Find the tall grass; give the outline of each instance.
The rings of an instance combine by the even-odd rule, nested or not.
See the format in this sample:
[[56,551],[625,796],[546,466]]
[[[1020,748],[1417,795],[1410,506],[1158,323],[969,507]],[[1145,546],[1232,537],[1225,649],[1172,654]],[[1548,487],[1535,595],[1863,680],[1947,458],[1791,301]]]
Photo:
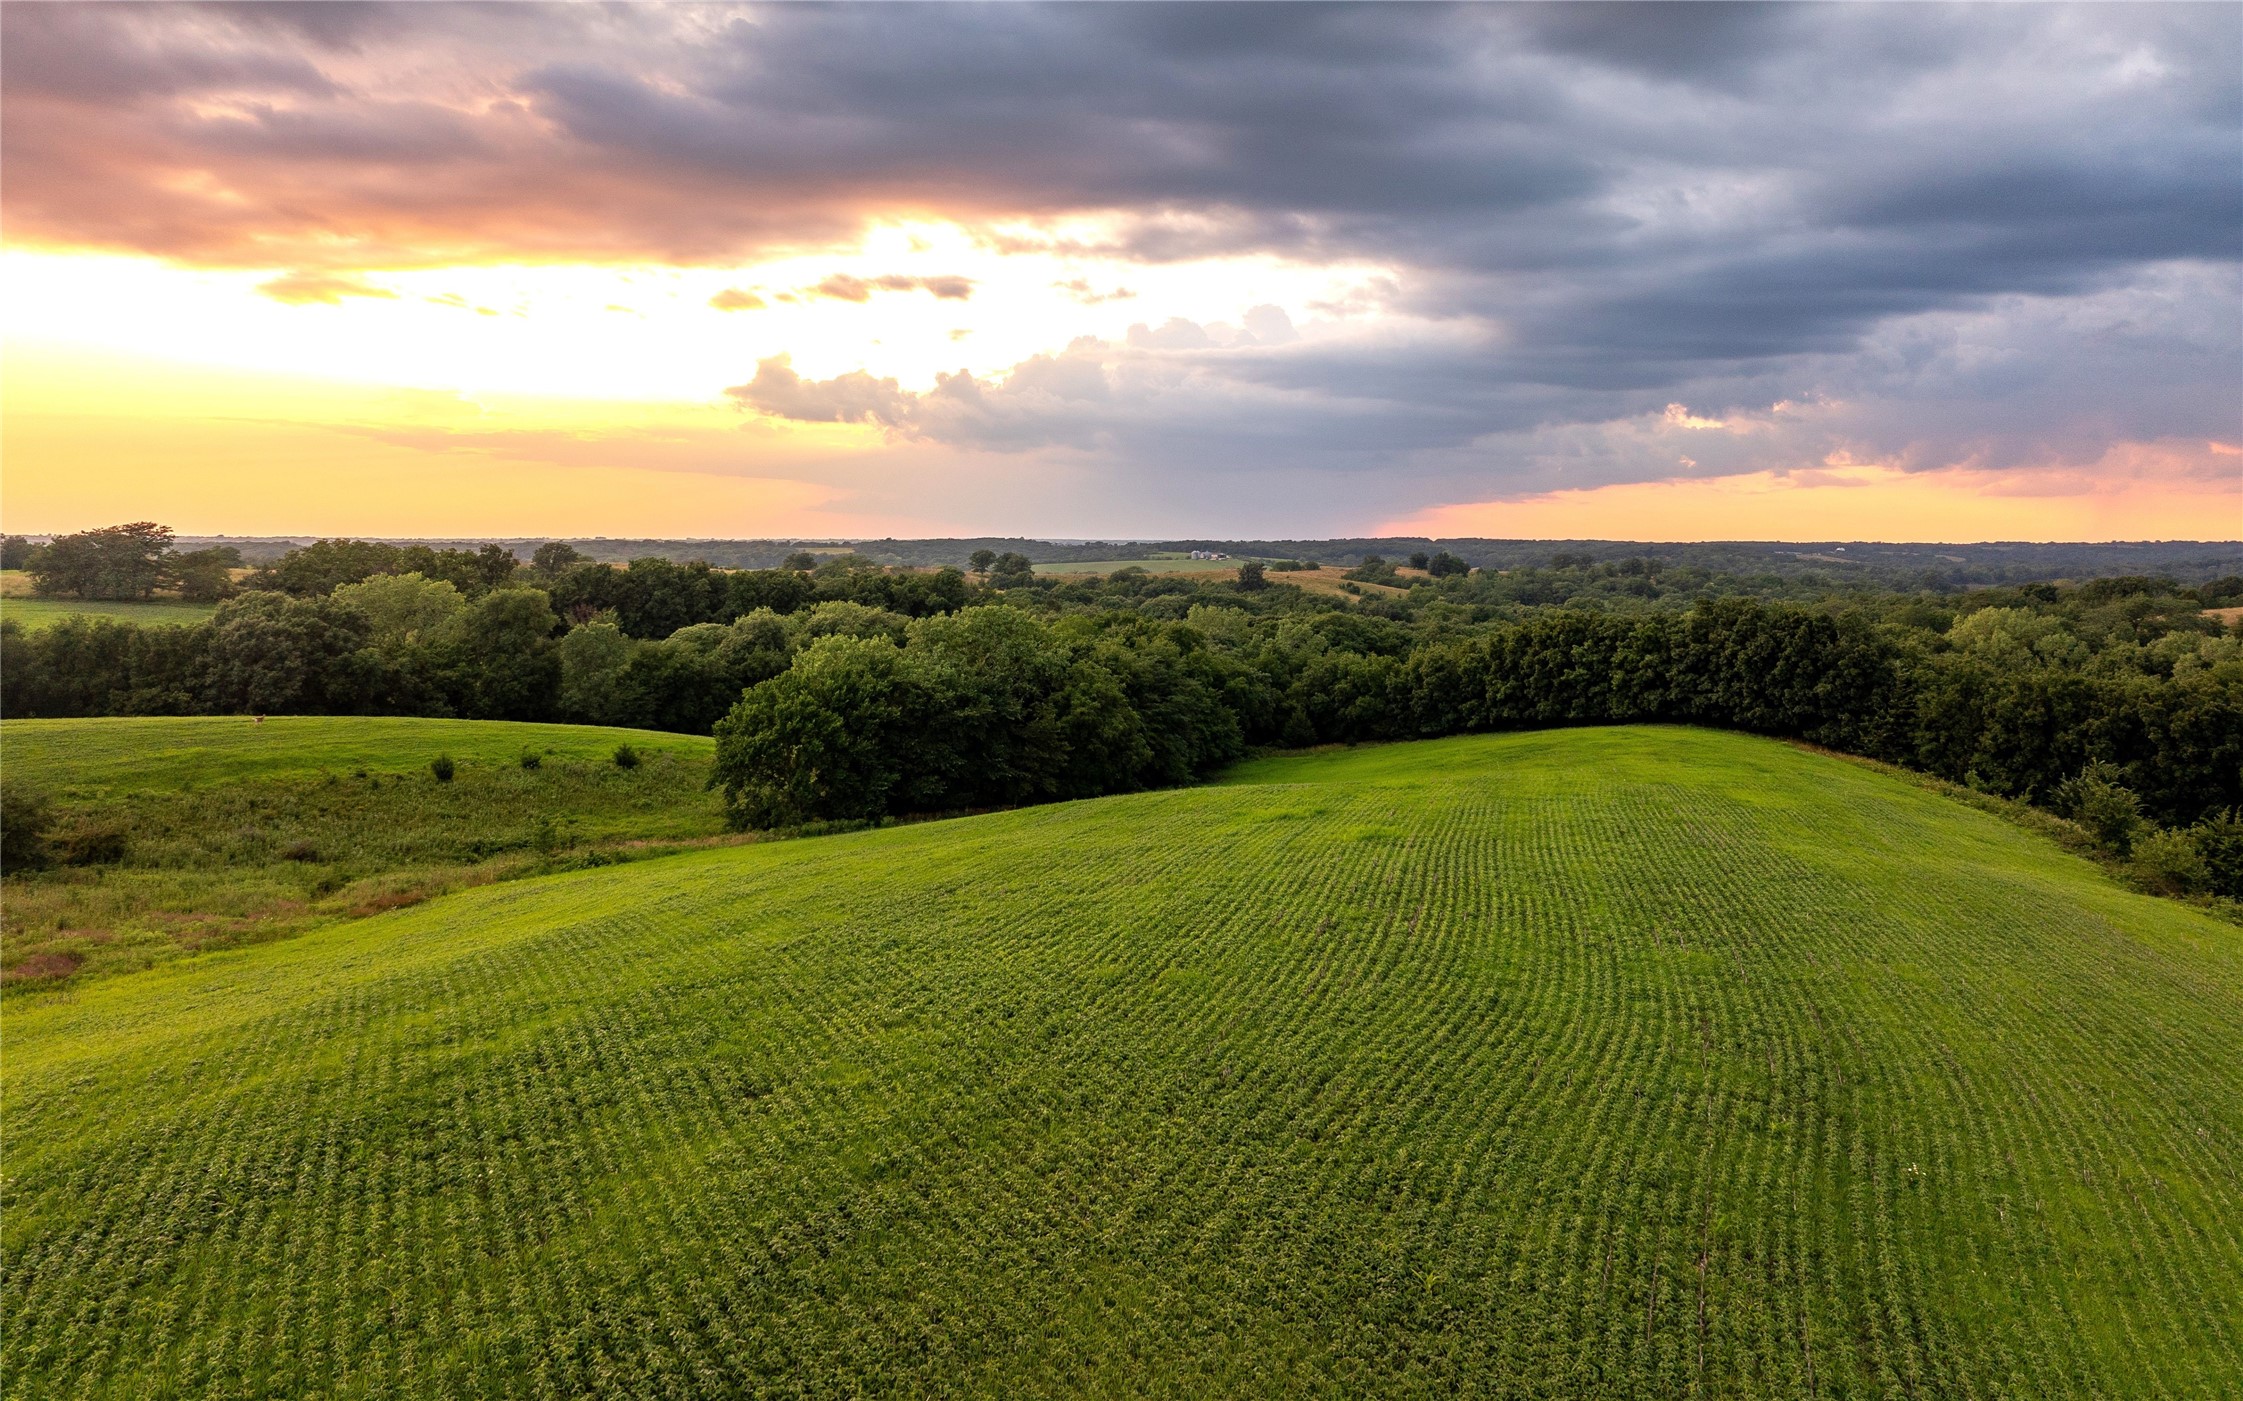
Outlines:
[[[0,903],[0,980],[11,990],[132,970],[210,948],[269,939],[428,898],[459,887],[577,864],[596,864],[715,836],[724,830],[718,805],[703,789],[712,745],[705,739],[593,728],[415,720],[209,717],[179,720],[12,721],[0,726],[6,783],[44,796],[57,812],[58,848],[87,833],[108,841],[96,860],[9,874]],[[625,734],[647,752],[645,765],[626,772],[612,763],[611,748]],[[525,745],[539,764],[524,767]]]

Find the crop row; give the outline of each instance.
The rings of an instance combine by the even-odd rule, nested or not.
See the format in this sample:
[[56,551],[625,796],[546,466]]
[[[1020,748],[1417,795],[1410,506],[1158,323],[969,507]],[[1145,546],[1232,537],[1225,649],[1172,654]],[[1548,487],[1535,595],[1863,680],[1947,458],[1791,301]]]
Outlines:
[[2217,1395],[2243,1373],[2243,1092],[2234,1073],[2243,965],[2216,925],[2109,889],[1997,824],[1836,764],[1721,736],[1707,753],[1428,774],[1420,785],[1201,789],[724,853],[489,891],[359,926],[355,945],[261,950],[204,983],[146,980],[135,1001],[38,1026],[8,1086],[5,1359],[9,1395],[672,1395],[857,1391],[1843,1396]]

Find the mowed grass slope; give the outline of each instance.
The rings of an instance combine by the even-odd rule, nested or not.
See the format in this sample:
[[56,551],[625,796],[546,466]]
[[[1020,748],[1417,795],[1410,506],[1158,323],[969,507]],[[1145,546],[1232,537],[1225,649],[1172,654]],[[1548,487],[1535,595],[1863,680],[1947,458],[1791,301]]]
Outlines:
[[2243,1375],[2243,938],[2191,908],[2131,894],[2020,829],[1865,768],[1749,737],[1651,727],[1473,738],[1266,762],[1232,783],[678,858],[495,886],[277,943],[9,1004],[5,1066],[4,1362],[8,1395],[1427,1394],[1870,1396],[2221,1396]]
[[704,736],[577,725],[397,717],[321,716],[194,716],[5,721],[0,727],[0,759],[21,778],[61,797],[85,797],[160,790],[207,790],[248,781],[318,778],[356,773],[421,773],[440,754],[461,763],[518,766],[523,752],[564,760],[609,763],[616,745],[627,743],[639,751],[709,757],[714,743]]
[[[12,874],[3,889],[0,982],[11,988],[132,970],[201,949],[275,937],[480,882],[573,863],[604,861],[657,844],[710,839],[724,831],[720,804],[704,787],[714,750],[710,738],[596,727],[404,718],[212,716],[0,722],[0,782],[44,796],[57,813],[57,847],[103,832],[123,846],[122,860]],[[439,783],[429,766],[439,755],[453,759],[453,779]],[[630,770],[613,762],[623,744],[642,760]]]
[[120,618],[145,625],[198,623],[213,617],[217,604],[189,603],[173,598],[140,601],[112,601],[34,597],[32,579],[26,570],[0,570],[0,621],[13,620],[28,631],[38,631],[75,614]]

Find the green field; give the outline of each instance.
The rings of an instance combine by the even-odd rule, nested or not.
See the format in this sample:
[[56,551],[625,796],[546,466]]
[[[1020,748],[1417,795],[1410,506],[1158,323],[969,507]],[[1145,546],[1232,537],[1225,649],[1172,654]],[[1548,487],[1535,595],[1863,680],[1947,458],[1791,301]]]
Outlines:
[[560,724],[353,716],[285,717],[201,716],[7,721],[0,729],[0,766],[58,797],[98,797],[137,792],[213,788],[249,782],[317,778],[365,769],[371,774],[419,774],[441,753],[461,764],[517,767],[524,751],[560,760],[607,763],[619,743],[627,743],[643,754],[670,753],[707,759],[714,743],[705,736]]
[[0,620],[13,620],[28,630],[38,631],[75,614],[118,618],[142,624],[191,624],[208,620],[216,613],[216,604],[187,603],[170,598],[140,602],[86,601],[71,599],[0,596]]
[[0,1343],[7,1396],[507,1396],[792,1394],[2026,1397],[2235,1395],[2243,1362],[2243,934],[2189,907],[2133,894],[2027,831],[1865,767],[1734,734],[1638,727],[1461,739],[1260,761],[1223,784],[691,855],[472,889],[409,909],[7,1003]]
[[1213,560],[1193,560],[1185,558],[1157,557],[1152,558],[1036,563],[1033,568],[1038,575],[1105,575],[1124,568],[1138,568],[1150,573],[1204,573],[1222,571],[1235,571],[1243,559]]
[[[472,884],[716,837],[723,829],[721,807],[703,788],[714,747],[707,737],[575,726],[403,718],[223,717],[9,720],[0,725],[0,775],[8,785],[44,795],[58,812],[57,833],[112,831],[126,844],[122,862],[56,867],[7,881],[0,933],[0,981],[9,987],[133,970],[204,949],[277,937]],[[455,761],[454,780],[439,784],[428,767],[440,753]],[[612,762],[623,743],[645,759],[629,772]]]

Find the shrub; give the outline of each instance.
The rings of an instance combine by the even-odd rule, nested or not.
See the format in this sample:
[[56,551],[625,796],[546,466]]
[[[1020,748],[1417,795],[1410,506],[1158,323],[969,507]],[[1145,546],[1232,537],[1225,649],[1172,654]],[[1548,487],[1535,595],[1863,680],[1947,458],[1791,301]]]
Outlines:
[[51,863],[53,856],[47,839],[54,822],[53,810],[43,797],[16,784],[0,786],[0,872],[39,869]]
[[541,766],[541,756],[533,751],[525,751],[520,755],[519,764],[525,770],[538,770]]
[[117,822],[83,821],[58,833],[53,840],[54,850],[64,864],[75,866],[111,864],[124,860],[129,844],[129,834],[125,826]]
[[437,782],[450,783],[455,775],[455,766],[453,760],[447,755],[439,755],[430,762],[430,770]]
[[641,758],[637,751],[628,743],[617,746],[613,756],[614,763],[620,768],[627,770],[635,769],[641,764]]
[[2139,797],[2116,781],[2116,768],[2100,761],[2087,765],[2078,776],[2060,785],[2055,795],[2058,808],[2087,830],[2098,844],[2122,857],[2130,854],[2135,836],[2142,825]]
[[2153,830],[2133,842],[2133,858],[2136,869],[2146,880],[2167,893],[2183,894],[2203,888],[2207,884],[2208,865],[2188,831]]
[[2205,866],[2205,887],[2214,893],[2232,898],[2243,899],[2243,818],[2233,808],[2200,820],[2190,831],[2193,843]]

